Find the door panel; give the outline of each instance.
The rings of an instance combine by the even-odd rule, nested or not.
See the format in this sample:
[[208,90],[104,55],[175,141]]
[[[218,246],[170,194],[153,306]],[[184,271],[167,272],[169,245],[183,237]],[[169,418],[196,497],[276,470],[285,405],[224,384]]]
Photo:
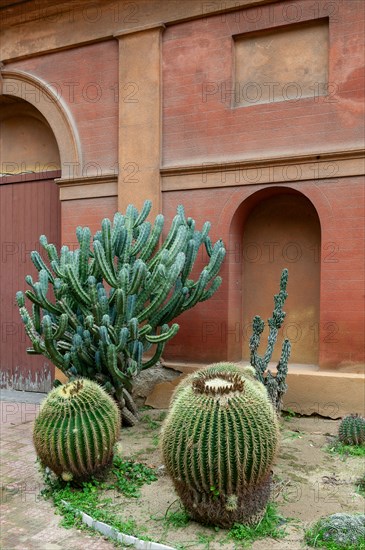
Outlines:
[[30,273],[34,280],[38,280],[38,273],[30,258],[30,252],[35,249],[41,251],[39,236],[44,233],[50,242],[54,243],[59,250],[60,242],[60,205],[58,189],[53,177],[59,177],[59,173],[51,172],[42,179],[30,180],[28,175],[26,181],[14,181],[15,177],[0,179],[0,206],[1,210],[0,223],[1,256],[0,269],[0,305],[1,329],[0,352],[1,387],[32,391],[49,391],[54,377],[54,367],[44,356],[31,356],[26,353],[26,348],[30,346],[30,342],[24,331],[24,327],[19,315],[19,311],[14,297],[18,290],[27,290],[28,286],[25,282],[25,276]]

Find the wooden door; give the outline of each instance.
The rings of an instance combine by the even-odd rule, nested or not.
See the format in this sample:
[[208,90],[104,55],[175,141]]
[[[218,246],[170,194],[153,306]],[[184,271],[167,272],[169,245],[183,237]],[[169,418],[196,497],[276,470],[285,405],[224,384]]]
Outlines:
[[39,236],[44,233],[50,242],[54,243],[58,250],[60,245],[60,209],[59,192],[53,178],[61,176],[59,171],[4,177],[0,179],[0,241],[1,245],[0,272],[0,326],[1,330],[0,347],[0,377],[1,387],[22,390],[46,392],[51,388],[54,375],[54,366],[43,356],[33,356],[26,354],[26,348],[30,346],[30,342],[24,331],[24,328],[14,296],[18,290],[26,291],[29,287],[25,282],[25,276],[29,274],[38,281],[38,273],[30,258],[30,252],[35,249],[41,251]]

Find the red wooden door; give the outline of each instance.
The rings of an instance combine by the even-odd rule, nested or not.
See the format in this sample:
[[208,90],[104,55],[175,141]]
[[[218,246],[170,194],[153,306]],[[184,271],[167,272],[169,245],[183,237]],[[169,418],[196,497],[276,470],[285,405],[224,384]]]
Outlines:
[[26,290],[30,288],[25,281],[25,275],[30,274],[34,280],[38,280],[38,273],[30,258],[30,252],[36,249],[41,252],[38,236],[45,234],[49,242],[54,243],[59,250],[60,242],[60,209],[59,192],[53,178],[60,176],[60,172],[49,172],[40,174],[30,174],[0,178],[0,239],[1,247],[0,270],[0,365],[1,387],[23,390],[46,392],[51,388],[54,375],[54,366],[43,356],[35,356],[26,354],[26,348],[30,346],[30,342],[24,331],[24,328],[14,296],[18,290]]

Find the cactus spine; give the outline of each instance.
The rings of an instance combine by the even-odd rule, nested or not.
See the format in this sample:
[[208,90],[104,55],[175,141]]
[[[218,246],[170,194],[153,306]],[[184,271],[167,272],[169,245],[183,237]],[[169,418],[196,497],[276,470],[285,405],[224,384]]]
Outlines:
[[[124,424],[133,425],[137,420],[137,409],[131,396],[134,378],[140,371],[156,364],[160,358],[166,344],[177,332],[179,327],[173,319],[199,302],[209,299],[219,288],[222,279],[217,275],[225,255],[225,249],[220,239],[213,246],[209,237],[210,224],[206,221],[201,231],[196,230],[194,220],[186,218],[183,207],[179,206],[169,232],[161,247],[157,247],[164,225],[164,216],[158,215],[153,225],[146,220],[152,206],[150,201],[146,201],[140,213],[133,205],[129,205],[125,214],[115,213],[113,224],[108,218],[102,221],[101,229],[92,238],[89,227],[78,227],[76,231],[79,248],[73,251],[63,245],[59,255],[54,245],[48,243],[45,236],[40,236],[40,242],[48,256],[50,268],[37,251],[32,252],[31,258],[39,273],[39,280],[34,282],[30,275],[25,278],[31,290],[17,293],[17,302],[26,331],[32,343],[29,353],[43,354],[71,379],[75,377],[87,377],[100,383],[119,403]],[[206,248],[208,259],[207,264],[196,281],[189,278],[201,245]],[[25,296],[33,303],[32,313],[25,306]],[[52,286],[55,299],[52,303],[46,296]],[[110,286],[110,290],[104,286],[104,281]]]
[[274,295],[274,309],[272,317],[268,320],[269,332],[267,347],[263,356],[259,356],[258,349],[265,324],[260,316],[255,316],[252,323],[253,333],[250,339],[250,363],[255,369],[257,378],[265,385],[269,396],[278,414],[281,412],[283,395],[287,392],[286,378],[288,370],[288,362],[291,350],[291,345],[289,339],[284,339],[282,346],[281,356],[277,366],[277,373],[275,377],[268,368],[274,349],[277,340],[278,332],[284,321],[286,314],[282,309],[287,297],[287,293],[288,269],[283,269],[281,277],[279,294]]
[[277,416],[262,384],[256,380],[253,367],[240,368],[229,364],[217,364],[196,372],[183,381],[174,394],[170,410],[165,422],[162,434],[162,453],[167,470],[184,505],[197,521],[228,527],[236,522],[252,523],[258,520],[264,512],[270,491],[271,467],[279,442],[279,429]]
[[61,476],[66,480],[74,478],[87,478],[110,464],[113,456],[113,447],[119,436],[120,430],[120,415],[118,407],[114,401],[98,384],[86,379],[79,379],[53,389],[42,404],[41,409],[34,426],[33,439],[37,454],[42,464],[49,467],[56,475]]
[[365,419],[357,414],[352,414],[343,418],[339,426],[339,430],[338,435],[341,442],[348,445],[365,445]]

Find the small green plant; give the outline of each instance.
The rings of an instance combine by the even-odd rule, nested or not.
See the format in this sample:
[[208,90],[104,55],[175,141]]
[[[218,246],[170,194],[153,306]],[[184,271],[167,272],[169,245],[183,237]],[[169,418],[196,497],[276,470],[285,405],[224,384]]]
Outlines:
[[87,478],[108,467],[111,463],[113,456],[113,448],[119,436],[120,430],[120,413],[115,401],[96,383],[86,379],[79,379],[64,385],[54,388],[42,403],[40,413],[36,419],[33,432],[33,439],[37,454],[42,464],[48,467],[57,475],[66,480]]
[[143,464],[132,461],[124,460],[118,456],[114,457],[112,472],[116,479],[111,488],[114,488],[128,497],[138,498],[140,495],[140,488],[145,484],[149,484],[158,479],[154,471]]
[[[143,370],[155,365],[160,358],[166,344],[178,331],[179,325],[170,323],[179,315],[213,296],[222,282],[218,274],[226,252],[221,239],[213,245],[209,237],[210,223],[206,221],[200,231],[196,230],[194,219],[185,217],[184,207],[179,206],[167,236],[159,247],[164,225],[164,215],[158,215],[153,225],[146,219],[151,209],[151,201],[146,201],[140,212],[132,205],[128,206],[125,214],[116,213],[113,222],[106,218],[102,221],[101,229],[92,237],[89,227],[78,227],[76,231],[79,248],[72,251],[64,245],[59,253],[43,234],[39,239],[48,259],[47,264],[38,251],[31,252],[31,258],[38,272],[38,282],[29,275],[25,279],[31,290],[17,293],[16,297],[21,317],[32,346],[27,351],[32,354],[42,354],[70,378],[84,377],[92,379],[99,383],[112,395],[119,405],[124,425],[134,425],[138,419],[138,411],[131,394],[135,377]],[[196,280],[190,277],[201,246],[206,247],[207,263]],[[25,297],[32,303],[31,311],[26,308]]]
[[363,496],[365,499],[365,471],[364,473],[357,481],[357,492]]
[[209,488],[211,489],[209,489],[213,497],[213,499],[216,498],[218,498],[220,494],[219,489],[217,489],[214,485]]
[[170,525],[176,528],[181,528],[186,526],[191,520],[191,518],[189,514],[184,510],[174,511],[168,511],[165,516],[164,520],[167,525]]
[[343,513],[338,513],[321,519],[311,528],[306,532],[305,539],[310,546],[317,548],[327,548],[330,550],[365,550],[365,515],[354,515]]
[[196,537],[196,542],[198,545],[203,546],[203,550],[210,550],[211,544],[215,538],[215,532],[210,535],[205,534],[201,533],[198,533]]
[[345,459],[352,456],[355,457],[365,457],[365,444],[361,445],[347,445],[336,439],[334,442],[326,447],[327,451],[332,454],[336,454],[340,455]]
[[289,407],[287,407],[285,411],[282,412],[282,417],[287,423],[296,417],[296,412]]
[[152,419],[148,414],[144,414],[141,418],[141,422],[142,422],[147,425],[148,429],[150,430],[154,430],[159,428],[160,427],[160,423],[157,421]]
[[338,433],[338,437],[341,442],[346,445],[355,445],[353,446],[365,445],[365,419],[357,414],[352,414],[343,418],[340,423]]
[[263,515],[270,492],[271,468],[279,440],[279,430],[278,419],[264,387],[256,378],[253,367],[242,368],[231,363],[220,363],[195,372],[182,381],[173,395],[171,407],[163,428],[161,439],[164,462],[184,506],[195,520],[207,524],[229,527],[235,522],[254,523]]
[[265,385],[269,396],[277,412],[281,412],[283,397],[287,390],[286,378],[288,370],[288,362],[291,350],[291,345],[289,339],[284,339],[282,346],[281,356],[277,366],[277,372],[275,377],[271,372],[268,366],[272,356],[277,339],[278,332],[284,321],[286,314],[282,309],[287,297],[287,293],[288,269],[283,269],[281,277],[279,294],[274,295],[274,309],[272,317],[268,319],[269,333],[267,347],[263,356],[258,355],[258,350],[263,332],[265,327],[265,323],[260,316],[255,316],[252,323],[253,333],[249,341],[250,351],[250,363],[255,369],[257,378]]
[[124,520],[114,512],[114,503],[112,498],[104,496],[105,491],[113,490],[121,493],[128,497],[136,498],[140,496],[140,489],[143,484],[157,480],[153,470],[144,465],[129,461],[125,461],[116,455],[113,460],[113,467],[109,473],[110,483],[91,478],[87,481],[77,481],[67,482],[53,476],[48,468],[41,467],[46,488],[40,493],[44,498],[52,500],[57,510],[62,516],[61,525],[66,528],[76,527],[86,529],[78,514],[79,510],[86,513],[96,520],[104,522],[125,534],[133,535],[146,540],[145,528],[138,526],[134,520]]
[[228,539],[235,541],[236,543],[240,543],[241,547],[249,547],[256,540],[268,537],[279,539],[284,538],[286,534],[285,527],[283,527],[287,520],[277,512],[275,504],[269,503],[266,509],[265,514],[259,522],[251,526],[235,523],[228,533]]

